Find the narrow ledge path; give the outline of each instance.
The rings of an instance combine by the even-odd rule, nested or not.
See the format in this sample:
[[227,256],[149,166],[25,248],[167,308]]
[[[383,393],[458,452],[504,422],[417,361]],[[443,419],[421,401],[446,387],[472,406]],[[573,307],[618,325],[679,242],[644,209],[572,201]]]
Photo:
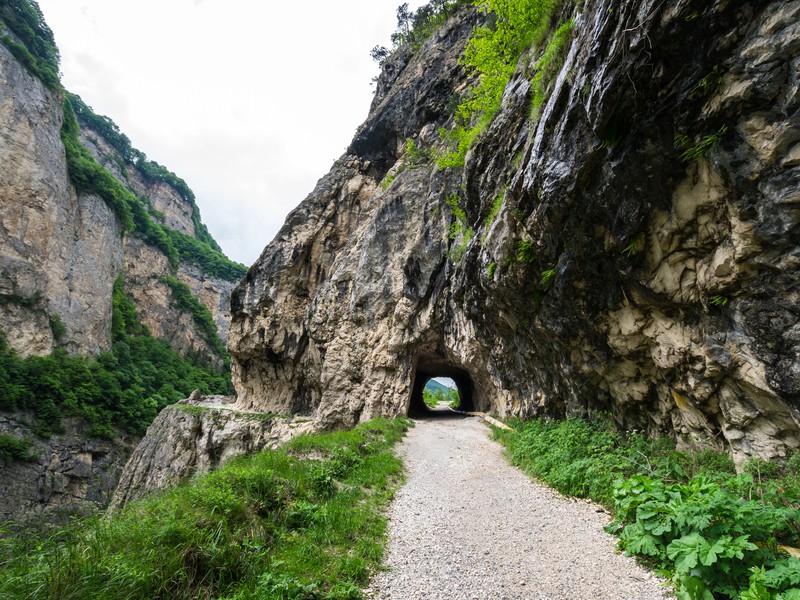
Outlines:
[[477,417],[454,417],[418,419],[399,449],[406,463],[407,483],[397,494],[389,511],[389,540],[386,561],[389,570],[377,575],[366,592],[368,598],[387,600],[435,599],[560,600],[652,600],[675,597],[665,583],[616,550],[616,538],[602,531],[610,517],[594,503],[566,498],[553,490],[535,482],[505,461],[500,445],[490,439],[490,429]]

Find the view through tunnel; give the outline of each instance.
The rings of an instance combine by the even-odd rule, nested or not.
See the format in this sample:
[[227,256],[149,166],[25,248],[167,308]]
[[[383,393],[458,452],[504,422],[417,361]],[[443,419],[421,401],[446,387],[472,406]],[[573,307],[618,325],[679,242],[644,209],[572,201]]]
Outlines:
[[[468,372],[458,368],[444,365],[436,365],[428,368],[418,367],[415,374],[411,397],[407,414],[412,417],[432,416],[453,414],[449,408],[465,412],[474,411],[474,387]],[[445,404],[440,404],[435,409],[425,403],[426,395],[429,401],[435,398],[444,400]]]

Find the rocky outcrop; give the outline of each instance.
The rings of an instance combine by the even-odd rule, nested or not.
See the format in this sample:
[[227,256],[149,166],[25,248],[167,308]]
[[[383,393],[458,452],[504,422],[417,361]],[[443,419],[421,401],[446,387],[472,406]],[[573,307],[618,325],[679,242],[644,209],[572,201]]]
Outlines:
[[[95,354],[110,347],[111,295],[113,284],[121,269],[123,254],[121,231],[113,212],[97,196],[77,195],[68,182],[64,150],[60,137],[62,114],[60,100],[22,67],[4,46],[0,45],[0,154],[4,159],[0,171],[0,329],[7,332],[9,344],[22,355],[47,354],[58,344],[75,352]],[[64,326],[63,338],[57,341],[58,327],[50,327],[57,318]]]
[[149,428],[146,435],[128,461],[111,504],[111,510],[119,509],[127,503],[153,491],[170,487],[194,475],[205,473],[235,457],[265,449],[273,449],[302,433],[309,432],[313,425],[310,421],[265,414],[234,410],[231,405],[232,399],[218,396],[202,397],[198,395],[163,410]]
[[423,382],[431,375],[454,376],[466,406],[506,416],[560,415],[599,410],[609,411],[621,427],[674,435],[683,445],[712,445],[729,449],[738,463],[750,456],[775,458],[800,445],[800,269],[799,109],[800,7],[796,2],[675,2],[599,0],[587,3],[564,3],[561,19],[575,18],[562,66],[547,84],[543,106],[531,117],[532,76],[541,48],[524,57],[507,87],[501,110],[467,155],[464,168],[441,169],[428,159],[403,155],[407,138],[432,155],[442,151],[436,129],[453,125],[450,99],[470,83],[457,61],[476,16],[459,12],[415,54],[405,48],[389,59],[369,117],[342,158],[297,209],[233,293],[229,346],[239,407],[310,415],[319,427],[347,426],[372,417],[404,414],[420,403]]
[[29,460],[0,461],[0,521],[41,518],[47,521],[65,519],[77,512],[97,510],[108,505],[124,466],[137,441],[131,437],[123,437],[113,441],[87,436],[85,424],[75,418],[63,420],[64,432],[47,439],[31,436],[27,422],[30,415],[20,414],[0,414],[0,434],[18,439],[30,440]]

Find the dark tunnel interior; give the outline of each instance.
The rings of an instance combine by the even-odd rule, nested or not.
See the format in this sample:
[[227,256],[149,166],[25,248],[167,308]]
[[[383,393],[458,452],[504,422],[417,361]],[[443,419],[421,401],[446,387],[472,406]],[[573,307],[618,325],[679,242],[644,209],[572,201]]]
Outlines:
[[420,360],[414,375],[411,399],[409,404],[408,415],[412,417],[431,416],[435,413],[423,401],[423,391],[428,380],[435,377],[448,377],[454,381],[458,390],[460,401],[458,410],[466,412],[475,411],[474,396],[474,386],[471,378],[467,371],[439,361],[426,361]]

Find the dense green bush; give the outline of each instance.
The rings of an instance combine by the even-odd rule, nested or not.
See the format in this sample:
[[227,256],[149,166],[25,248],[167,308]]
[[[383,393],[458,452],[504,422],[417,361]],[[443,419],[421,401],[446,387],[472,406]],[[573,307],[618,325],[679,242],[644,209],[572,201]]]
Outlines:
[[0,434],[0,458],[6,462],[19,461],[25,461],[34,460],[35,456],[30,452],[31,444],[30,440],[22,438],[22,439],[4,434]]
[[38,78],[52,91],[59,91],[61,87],[58,72],[60,60],[58,50],[55,44],[52,32],[45,22],[37,3],[27,0],[0,0],[0,23],[6,26],[22,43],[15,41],[11,36],[0,33],[0,40],[29,71]]
[[230,391],[228,372],[219,372],[195,359],[182,357],[172,350],[167,342],[153,338],[139,321],[132,302],[122,294],[121,280],[114,287],[112,329],[113,349],[93,359],[81,356],[70,356],[62,350],[56,350],[50,356],[22,358],[10,349],[4,336],[0,335],[0,411],[30,411],[35,415],[34,432],[46,437],[62,430],[61,417],[71,416],[81,417],[89,422],[89,435],[114,437],[116,428],[138,434],[142,434],[161,408],[188,396],[196,388],[207,394],[224,394]]
[[350,431],[298,438],[283,449],[237,459],[212,474],[130,505],[112,517],[81,521],[44,539],[39,536],[0,539],[0,596],[10,599],[35,598],[83,599],[92,598],[186,598],[252,599],[261,598],[361,598],[360,590],[379,566],[386,537],[386,520],[383,511],[401,478],[401,462],[390,451],[408,425],[406,419],[370,421]]
[[207,307],[200,302],[192,293],[190,288],[184,283],[171,276],[163,277],[163,282],[170,287],[173,299],[180,310],[191,314],[194,322],[208,345],[221,357],[227,357],[227,352],[219,337],[217,327]]
[[198,266],[206,273],[227,281],[237,282],[247,273],[247,267],[241,264],[228,259],[225,255],[199,240],[172,229],[163,228],[164,234],[168,236],[171,244],[176,250],[181,260]]
[[536,420],[515,425],[518,433],[496,432],[508,449],[514,464],[566,494],[591,498],[609,507],[617,516],[608,529],[620,536],[620,546],[630,554],[638,555],[673,579],[680,600],[709,600],[740,597],[747,600],[788,600],[800,598],[800,561],[784,553],[780,546],[800,546],[800,455],[784,467],[762,461],[751,462],[745,473],[737,475],[729,455],[707,450],[695,453],[677,452],[671,439],[651,439],[639,433],[619,434],[609,420],[601,417],[590,421],[571,419],[564,421]]
[[[440,130],[440,134],[451,149],[436,160],[440,167],[462,167],[466,153],[478,135],[490,124],[500,107],[504,90],[523,52],[531,46],[541,43],[551,28],[551,18],[563,4],[563,0],[475,0],[474,4],[493,16],[490,23],[474,30],[460,62],[478,75],[479,81],[462,99],[455,112],[455,126],[451,131]],[[563,31],[559,39],[564,37]]]

